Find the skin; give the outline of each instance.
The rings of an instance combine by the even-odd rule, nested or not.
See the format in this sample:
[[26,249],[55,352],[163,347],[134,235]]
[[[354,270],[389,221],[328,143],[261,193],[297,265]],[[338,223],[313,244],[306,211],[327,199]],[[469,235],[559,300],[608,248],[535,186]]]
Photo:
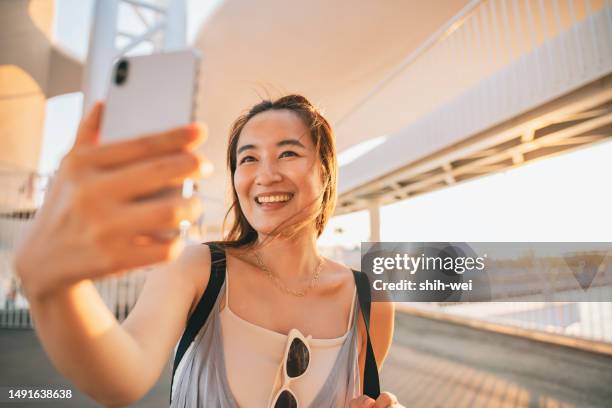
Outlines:
[[[102,106],[97,105],[81,123],[75,145],[63,161],[43,206],[16,252],[15,266],[28,298],[38,337],[55,367],[78,387],[104,406],[125,406],[141,399],[156,383],[209,279],[211,261],[209,248],[202,244],[181,249],[177,240],[158,242],[150,238],[152,234],[177,227],[181,219],[197,219],[202,209],[194,200],[159,198],[136,202],[135,198],[168,186],[179,185],[186,177],[197,177],[204,158],[195,154],[194,149],[205,140],[205,130],[192,126],[102,147],[97,143]],[[309,137],[299,139],[304,146],[300,157],[281,153],[276,145],[279,139],[304,134],[303,124],[290,112],[273,112],[278,114],[256,116],[245,127],[240,143],[257,142],[259,151],[251,151],[255,161],[236,172],[237,191],[248,219],[263,237],[281,220],[312,200],[321,186],[312,143]],[[228,252],[228,274],[232,277],[231,309],[245,320],[284,334],[295,327],[318,338],[335,338],[345,333],[354,286],[350,270],[345,266],[326,259],[317,285],[302,299],[280,292],[261,271]],[[304,228],[292,239],[274,240],[261,250],[262,260],[290,287],[301,290],[316,265],[316,232],[311,228]],[[125,321],[119,323],[100,297],[91,279],[118,274],[127,269],[157,263],[151,271],[135,306]],[[393,330],[393,308],[391,303],[372,303],[371,334],[375,355],[380,369],[389,348]],[[262,214],[248,200],[254,194],[279,187],[294,192],[294,202],[277,215]],[[351,407],[397,407],[393,399],[384,392],[375,403],[363,397],[351,401]],[[360,370],[362,375],[365,355],[363,322],[359,318]]]
[[[176,196],[136,202],[136,197],[154,193],[164,187],[179,186],[186,177],[198,177],[203,158],[194,153],[193,148],[202,143],[205,136],[200,128],[194,125],[152,135],[145,135],[139,139],[98,146],[99,129],[103,106],[98,103],[80,125],[74,147],[63,159],[42,207],[38,212],[32,227],[33,231],[17,249],[17,265],[22,272],[22,277],[31,298],[42,298],[56,290],[86,278],[96,278],[130,268],[175,258],[180,250],[178,239],[158,243],[150,239],[148,235],[175,229],[182,216],[192,220],[202,212],[198,198],[186,199]],[[41,263],[47,268],[44,274],[32,272]]]
[[[248,221],[258,233],[260,240],[285,220],[300,219],[301,209],[304,214],[320,207],[323,184],[321,178],[321,167],[313,141],[300,117],[288,110],[271,110],[255,115],[243,128],[237,146],[237,168],[233,178],[241,207]],[[235,264],[240,269],[239,284],[230,286],[230,299],[249,299],[230,307],[245,319],[264,327],[286,334],[292,326],[319,338],[333,338],[343,335],[349,317],[354,285],[352,274],[348,267],[326,259],[316,288],[303,298],[287,295],[272,286],[269,280],[260,279],[261,272],[245,264]],[[317,264],[316,231],[313,224],[308,224],[293,239],[278,239],[267,245],[260,251],[264,264],[278,276],[285,285],[296,289],[306,287]],[[394,311],[392,303],[373,303],[371,313],[373,346],[376,358],[381,369],[392,340]],[[266,192],[288,192],[293,194],[292,199],[282,208],[272,211],[264,211],[254,201],[255,196]],[[360,370],[362,379],[365,362],[365,327],[360,317],[358,326],[360,342]],[[399,406],[394,396],[386,393],[379,397],[376,406]],[[353,402],[351,406],[368,406],[368,399]],[[230,270],[236,260],[227,263]],[[261,294],[256,300],[254,293]]]
[[[42,206],[15,251],[14,267],[29,302],[37,336],[54,366],[79,388],[104,406],[124,406],[141,398],[155,383],[180,335],[193,293],[192,279],[181,271],[183,264],[191,259],[191,251],[182,251],[178,239],[161,242],[151,239],[150,235],[177,228],[181,219],[197,220],[202,210],[199,200],[170,197],[136,201],[137,197],[155,192],[162,188],[180,185],[186,177],[200,178],[200,169],[206,160],[193,151],[206,139],[205,129],[194,125],[107,145],[100,145],[98,141],[103,105],[98,103],[80,124],[74,146],[62,161]],[[103,301],[92,283],[92,279],[119,274],[127,269],[169,261],[151,272],[142,305],[151,309],[143,312],[143,306],[121,326]],[[150,304],[150,294],[157,297],[158,303]]]

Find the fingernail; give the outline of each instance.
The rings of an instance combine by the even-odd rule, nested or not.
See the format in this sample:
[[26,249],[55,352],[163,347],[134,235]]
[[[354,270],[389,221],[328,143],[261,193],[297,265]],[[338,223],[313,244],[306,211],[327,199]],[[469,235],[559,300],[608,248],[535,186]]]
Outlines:
[[187,133],[191,136],[195,138],[200,132],[200,128],[199,127],[196,123],[193,123],[186,126]]

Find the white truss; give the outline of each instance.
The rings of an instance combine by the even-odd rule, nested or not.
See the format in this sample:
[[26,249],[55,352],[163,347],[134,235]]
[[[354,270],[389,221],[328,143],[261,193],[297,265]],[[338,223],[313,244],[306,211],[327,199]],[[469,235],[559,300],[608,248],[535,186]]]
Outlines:
[[[177,49],[186,47],[186,7],[185,0],[168,0],[164,2],[149,0],[95,0],[94,11],[88,54],[83,78],[84,110],[88,110],[94,101],[105,98],[108,80],[115,59],[139,49],[141,54],[143,49],[152,52]],[[134,31],[134,27],[125,28],[120,26],[121,14],[131,12],[135,18],[140,21],[140,31]]]

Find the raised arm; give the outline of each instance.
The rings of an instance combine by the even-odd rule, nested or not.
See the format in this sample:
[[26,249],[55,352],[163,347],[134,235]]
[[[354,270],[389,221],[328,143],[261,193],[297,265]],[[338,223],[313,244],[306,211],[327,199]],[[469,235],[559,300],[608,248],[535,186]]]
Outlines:
[[[200,177],[199,169],[203,159],[194,153],[195,147],[203,142],[204,134],[194,126],[176,129],[131,140],[101,146],[97,144],[102,107],[99,103],[80,125],[75,144],[63,161],[46,196],[45,201],[16,250],[15,267],[29,302],[37,335],[56,368],[92,397],[107,406],[122,406],[142,396],[154,382],[171,350],[171,343],[177,339],[193,299],[194,285],[186,265],[193,259],[192,250],[182,251],[178,238],[159,239],[160,235],[176,229],[182,219],[195,220],[201,213],[200,200],[171,196],[141,199],[166,187],[179,186],[186,177]],[[92,283],[93,279],[119,274],[130,269],[152,264],[162,264],[174,260],[150,274],[137,308],[122,327],[103,302]],[[154,328],[146,319],[155,321],[159,326]]]

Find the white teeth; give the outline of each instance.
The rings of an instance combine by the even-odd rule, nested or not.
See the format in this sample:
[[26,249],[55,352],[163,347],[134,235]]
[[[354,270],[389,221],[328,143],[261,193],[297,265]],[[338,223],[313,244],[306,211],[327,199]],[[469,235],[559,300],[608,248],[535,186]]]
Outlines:
[[267,203],[280,202],[284,202],[288,201],[291,197],[291,195],[284,194],[286,195],[282,195],[262,196],[256,198],[256,199],[258,203]]

